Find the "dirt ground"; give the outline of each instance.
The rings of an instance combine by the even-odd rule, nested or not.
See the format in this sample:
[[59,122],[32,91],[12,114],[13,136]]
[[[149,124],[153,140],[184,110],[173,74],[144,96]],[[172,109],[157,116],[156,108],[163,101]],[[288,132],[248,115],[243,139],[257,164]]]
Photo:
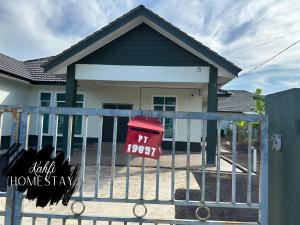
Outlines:
[[[221,220],[234,221],[251,222],[258,221],[258,210],[254,209],[242,209],[220,208],[215,208],[211,207],[211,220]],[[220,202],[231,202],[231,174],[221,173],[220,190]],[[237,182],[236,191],[236,202],[246,202],[247,184],[247,174],[237,174],[236,178]],[[211,172],[206,174],[206,189],[205,195],[207,201],[215,201],[216,197],[216,174]],[[196,207],[182,206],[176,206],[175,218],[180,219],[196,219],[195,213]],[[256,175],[252,175],[252,203],[258,203],[258,196],[259,188],[258,179]],[[201,196],[201,190],[191,190],[191,200],[199,201]],[[185,189],[176,189],[176,199],[185,199]],[[201,188],[201,172],[192,172],[199,185]]]

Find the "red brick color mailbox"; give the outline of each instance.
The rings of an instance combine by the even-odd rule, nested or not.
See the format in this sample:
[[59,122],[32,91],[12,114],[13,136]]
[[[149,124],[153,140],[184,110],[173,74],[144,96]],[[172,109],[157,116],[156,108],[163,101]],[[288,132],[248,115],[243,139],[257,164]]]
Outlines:
[[164,129],[162,123],[158,119],[139,116],[137,116],[129,121],[128,126],[128,130],[125,145],[125,152],[128,154],[134,154],[138,156],[142,156],[144,157],[158,159],[161,153],[161,146],[163,134]]

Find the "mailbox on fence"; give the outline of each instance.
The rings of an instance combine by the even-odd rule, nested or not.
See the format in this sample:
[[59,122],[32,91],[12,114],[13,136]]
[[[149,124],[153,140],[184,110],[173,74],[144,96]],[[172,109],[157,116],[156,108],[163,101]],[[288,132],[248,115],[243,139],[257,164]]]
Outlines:
[[158,159],[161,153],[161,146],[164,128],[162,123],[158,119],[140,116],[136,116],[129,121],[128,126],[128,130],[125,145],[125,152],[128,154],[133,154],[144,157]]

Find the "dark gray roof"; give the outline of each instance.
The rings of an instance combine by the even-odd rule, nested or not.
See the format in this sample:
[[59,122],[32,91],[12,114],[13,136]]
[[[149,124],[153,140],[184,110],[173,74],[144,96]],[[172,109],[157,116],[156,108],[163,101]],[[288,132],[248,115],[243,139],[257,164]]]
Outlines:
[[40,66],[43,64],[52,58],[53,57],[47,57],[45,58],[36,59],[25,61],[24,60],[24,64],[27,69],[31,75],[31,79],[35,82],[65,82],[65,79],[62,78],[49,73],[45,73],[44,71],[44,68]]
[[75,55],[84,49],[121,27],[127,23],[140,16],[142,16],[146,18],[173,35],[187,45],[194,49],[198,52],[217,64],[221,66],[236,76],[237,76],[241,69],[228,60],[206,46],[196,40],[192,37],[164,19],[152,11],[148,9],[142,5],[138,6],[130,11],[89,36],[82,40],[51,59],[47,63],[43,64],[45,71],[49,71],[62,62]]
[[27,69],[22,61],[17,60],[5,55],[0,53],[0,72],[7,73],[7,74],[18,78],[22,78],[25,80],[26,80],[30,81],[31,77],[30,73]]
[[53,57],[42,58],[25,61],[20,61],[0,53],[0,72],[13,77],[27,81],[31,83],[41,84],[48,83],[64,83],[65,79],[61,78],[49,73],[45,73],[44,68],[40,66]]
[[[222,90],[221,89],[222,93],[218,92],[218,111],[229,112],[252,112],[255,107],[255,105],[254,94],[250,92],[243,90]],[[224,94],[224,92],[230,93],[229,94]]]

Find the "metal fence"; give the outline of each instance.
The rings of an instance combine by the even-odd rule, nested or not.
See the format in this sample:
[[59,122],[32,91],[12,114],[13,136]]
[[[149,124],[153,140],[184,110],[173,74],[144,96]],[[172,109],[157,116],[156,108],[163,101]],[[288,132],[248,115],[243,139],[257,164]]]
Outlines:
[[[174,112],[130,110],[95,109],[89,108],[57,108],[0,106],[0,137],[2,129],[4,114],[10,114],[13,119],[11,125],[11,144],[18,141],[27,150],[30,119],[35,114],[38,118],[38,150],[43,146],[43,119],[45,114],[54,115],[54,130],[52,142],[56,152],[57,146],[57,131],[59,115],[69,115],[67,158],[71,160],[72,133],[73,117],[79,115],[83,117],[83,142],[81,151],[79,188],[79,194],[73,196],[72,200],[85,203],[87,208],[91,202],[104,203],[135,204],[144,208],[146,214],[148,208],[152,205],[167,206],[190,206],[197,207],[196,211],[204,209],[210,211],[210,207],[217,208],[256,209],[259,213],[258,221],[252,222],[235,221],[234,224],[258,224],[267,225],[268,193],[268,128],[267,117],[256,115],[249,115],[225,113]],[[155,175],[155,199],[144,199],[145,187],[145,158],[141,159],[140,171],[139,198],[130,198],[131,172],[131,156],[127,155],[127,163],[123,166],[126,171],[124,177],[125,183],[124,198],[114,197],[114,190],[120,187],[115,186],[115,177],[117,146],[117,122],[119,117],[127,117],[131,118],[138,115],[160,118],[172,118],[174,123],[172,143],[170,175],[170,181],[169,185],[170,195],[168,199],[160,199],[161,183],[166,181],[160,180],[160,159],[157,160]],[[29,224],[36,224],[36,218],[45,218],[45,224],[68,224],[68,220],[77,221],[78,225],[86,221],[95,224],[99,221],[105,221],[109,224],[116,222],[124,224],[130,223],[177,224],[229,224],[225,221],[215,221],[196,215],[198,219],[177,219],[173,218],[167,219],[150,218],[143,215],[138,215],[136,211],[133,217],[113,217],[102,215],[80,215],[57,213],[44,213],[42,209],[32,212],[26,211],[22,205],[23,196],[16,191],[14,187],[8,187],[7,192],[0,193],[0,197],[5,198],[6,203],[5,211],[0,212],[0,217],[5,217],[5,225],[13,224],[17,225],[25,218],[30,218]],[[221,131],[220,124],[221,120],[233,121],[231,188],[231,201],[221,201],[221,145],[220,141]],[[236,170],[237,160],[236,135],[237,121],[248,121],[248,157],[246,202],[237,202],[236,198],[237,190],[237,183]],[[175,148],[176,120],[187,120],[187,143],[185,177],[185,199],[177,200],[175,195],[176,187],[176,153]],[[207,165],[205,161],[206,149],[206,133],[208,120],[217,120],[217,143],[215,171],[216,175],[215,200],[206,200],[206,183]],[[109,184],[109,196],[105,197],[101,196],[100,176],[102,169],[101,159],[102,151],[102,125],[104,116],[110,116],[114,118]],[[200,150],[202,157],[197,170],[201,173],[201,185],[199,185],[201,192],[198,200],[191,198],[190,187],[191,170],[190,166],[191,158],[191,125],[194,120],[201,120],[201,146]],[[99,129],[96,151],[96,159],[94,179],[94,194],[86,196],[85,191],[87,183],[85,169],[87,152],[87,141],[88,121],[89,117],[97,118]],[[252,173],[251,164],[251,122],[261,122],[261,158],[259,180],[259,202],[253,202],[251,195],[253,186],[251,182]]]

